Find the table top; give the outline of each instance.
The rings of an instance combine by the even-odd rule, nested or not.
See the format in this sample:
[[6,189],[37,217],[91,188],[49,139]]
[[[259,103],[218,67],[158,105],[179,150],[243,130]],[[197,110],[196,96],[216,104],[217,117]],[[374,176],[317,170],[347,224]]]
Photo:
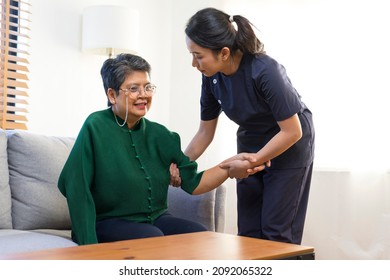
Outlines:
[[12,254],[4,256],[0,256],[0,259],[47,260],[122,260],[126,259],[143,260],[219,260],[228,259],[232,260],[279,259],[283,259],[308,254],[314,253],[314,248],[312,247],[265,240],[222,233],[206,231],[202,232],[137,239],[107,243],[52,249],[30,252]]

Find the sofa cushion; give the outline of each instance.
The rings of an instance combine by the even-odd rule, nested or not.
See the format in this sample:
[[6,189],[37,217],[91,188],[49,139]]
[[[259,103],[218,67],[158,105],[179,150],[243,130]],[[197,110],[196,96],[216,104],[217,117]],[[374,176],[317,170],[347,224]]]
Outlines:
[[9,174],[7,158],[7,141],[6,134],[4,130],[0,129],[0,229],[8,229],[12,228],[11,211],[11,196],[9,184]]
[[9,183],[11,188],[12,202],[12,216],[14,229],[22,229],[26,230],[47,228],[54,229],[70,229],[71,227],[68,209],[65,197],[58,190],[57,183],[59,175],[74,143],[74,138],[65,137],[47,136],[30,132],[17,130],[15,131],[7,131],[8,141],[8,161],[10,178]]
[[0,230],[0,257],[9,254],[24,252],[57,248],[77,246],[70,238],[58,235],[54,235],[40,232],[14,230]]
[[207,193],[199,195],[191,195],[176,187],[170,187],[168,193],[168,212],[175,216],[201,223],[210,231],[218,231],[223,232],[224,228],[224,223],[226,192],[226,187],[222,184],[220,187]]

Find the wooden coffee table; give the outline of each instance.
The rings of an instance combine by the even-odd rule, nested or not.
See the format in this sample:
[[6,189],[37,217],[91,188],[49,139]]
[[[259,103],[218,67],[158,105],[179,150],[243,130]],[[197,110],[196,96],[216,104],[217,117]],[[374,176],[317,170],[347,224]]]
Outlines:
[[311,247],[258,239],[208,231],[209,232],[203,232],[138,239],[73,247],[53,249],[0,256],[0,259],[46,260],[50,259],[59,260],[122,260],[126,259],[143,260],[219,260],[228,259],[232,260],[291,259],[314,259],[314,248]]

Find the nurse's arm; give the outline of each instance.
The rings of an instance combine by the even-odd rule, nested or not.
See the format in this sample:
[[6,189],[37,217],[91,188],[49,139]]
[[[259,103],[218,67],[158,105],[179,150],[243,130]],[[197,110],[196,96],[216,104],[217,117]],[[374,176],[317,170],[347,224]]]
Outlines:
[[199,127],[197,132],[192,139],[184,152],[190,159],[192,161],[197,160],[203,153],[213,140],[217,126],[218,118],[207,121],[200,121]]
[[[264,169],[264,165],[269,167],[271,164],[271,160],[281,154],[289,148],[299,140],[302,136],[302,131],[300,122],[297,113],[291,117],[285,120],[278,122],[280,130],[262,149],[255,153],[241,153],[227,160],[220,164],[220,167],[225,168],[231,168],[234,160],[242,160],[247,161],[251,164],[246,170],[248,176],[253,174]],[[235,174],[237,174],[237,165],[235,168]],[[243,176],[241,172],[239,176]],[[235,178],[234,174],[230,174]],[[242,173],[244,170],[241,170]]]
[[298,116],[299,115],[295,114],[287,119],[278,122],[280,130],[266,145],[255,154],[256,161],[253,163],[253,167],[254,167],[263,163],[269,161],[278,156],[284,152],[297,142],[302,136],[302,130],[300,121]]

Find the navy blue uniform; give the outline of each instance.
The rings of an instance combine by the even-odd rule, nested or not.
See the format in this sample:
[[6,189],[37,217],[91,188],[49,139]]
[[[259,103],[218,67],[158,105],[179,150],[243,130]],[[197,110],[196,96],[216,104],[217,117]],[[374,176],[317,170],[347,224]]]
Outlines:
[[280,129],[277,123],[298,114],[301,124],[303,133],[302,138],[285,152],[271,160],[271,167],[246,178],[237,180],[238,214],[238,234],[248,236],[299,244],[301,243],[310,185],[314,153],[314,130],[311,112],[301,100],[300,96],[292,85],[283,66],[266,54],[244,55],[237,72],[230,76],[218,73],[210,77],[203,76],[201,102],[201,119],[206,121],[217,118],[222,111],[233,121],[239,125],[237,133],[237,152],[257,153]]

